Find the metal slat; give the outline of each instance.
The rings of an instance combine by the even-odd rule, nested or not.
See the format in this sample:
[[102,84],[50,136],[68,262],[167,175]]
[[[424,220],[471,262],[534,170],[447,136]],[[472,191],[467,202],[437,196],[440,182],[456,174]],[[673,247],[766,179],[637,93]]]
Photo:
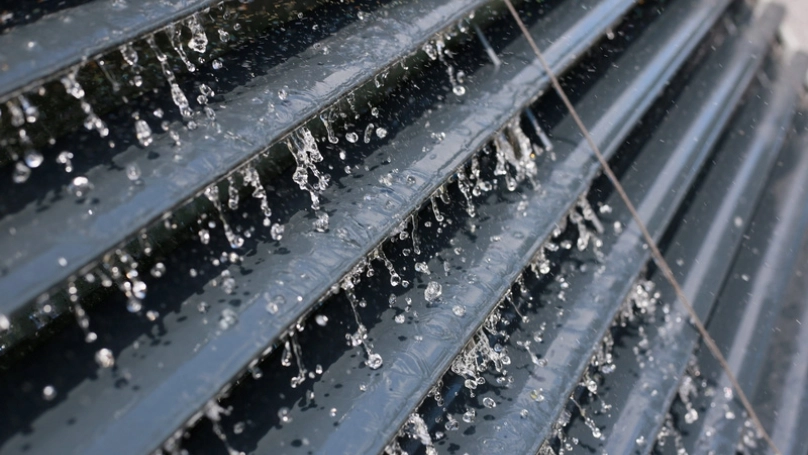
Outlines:
[[43,79],[62,73],[69,67],[82,63],[91,57],[112,49],[217,3],[211,0],[189,0],[178,2],[171,2],[159,0],[145,0],[129,1],[124,4],[115,0],[102,0],[88,3],[48,15],[32,23],[17,27],[0,36],[0,98],[4,99],[15,92],[20,92],[32,87]]
[[[409,298],[416,302],[422,301],[425,282],[433,280],[442,284],[443,298],[438,306],[418,307],[418,325],[394,323],[395,309],[380,314],[369,332],[374,351],[385,359],[384,367],[377,373],[366,370],[357,359],[355,350],[350,350],[335,359],[327,358],[319,360],[330,366],[311,388],[317,406],[290,409],[287,422],[279,423],[270,411],[264,419],[251,418],[264,409],[281,407],[275,395],[262,396],[261,390],[282,391],[289,379],[286,374],[272,375],[240,388],[223,404],[233,409],[232,414],[223,420],[223,428],[234,422],[252,421],[254,435],[247,438],[244,447],[237,445],[246,437],[232,436],[235,447],[260,452],[295,451],[293,441],[308,441],[300,450],[328,453],[373,453],[379,451],[422,398],[505,292],[553,228],[557,220],[586,188],[597,167],[582,142],[571,146],[561,142],[554,148],[559,164],[544,171],[538,181],[544,182],[541,195],[528,192],[522,200],[504,193],[505,202],[490,202],[478,208],[479,219],[493,218],[486,224],[480,224],[475,230],[476,242],[471,244],[464,233],[458,232],[436,256],[452,258],[454,247],[464,251],[463,277],[416,279],[420,284],[396,298],[400,302]],[[600,124],[597,138],[607,143],[611,155],[626,133],[620,131],[632,117],[638,116],[664,86],[679,62],[685,59],[700,35],[690,27],[673,34],[674,26],[669,24],[671,37],[655,45],[642,46],[605,77],[610,81],[597,87],[582,102],[588,120],[599,120],[607,110],[610,129]],[[695,9],[692,16],[683,13],[682,21],[704,33],[710,24],[702,15],[712,12],[709,8]],[[528,213],[549,214],[540,220],[528,219],[529,231],[521,228],[526,225],[520,210],[513,208],[520,200]],[[327,337],[318,336],[309,342],[301,341],[302,352],[315,352]],[[496,235],[522,237],[501,243],[489,243],[484,240]],[[428,264],[435,275],[443,267],[437,259]],[[464,281],[466,276],[478,276],[479,284],[470,286]],[[630,70],[627,76],[621,68],[634,68],[636,64],[647,69],[639,73]],[[456,303],[466,311],[459,319],[452,311]],[[566,125],[556,132],[565,137],[573,137]],[[368,295],[368,301],[381,305],[379,296]],[[639,65],[646,58],[661,64]],[[578,175],[573,183],[561,176]],[[303,333],[323,330],[313,325]],[[276,367],[271,364],[261,369],[265,371]],[[338,316],[326,313],[331,321]],[[602,104],[595,109],[595,100]]]
[[[724,354],[735,376],[748,395],[755,389],[775,327],[774,323],[779,313],[788,281],[792,274],[804,233],[808,227],[808,209],[804,202],[808,196],[808,185],[795,177],[807,174],[800,170],[801,161],[795,157],[792,147],[786,147],[746,236],[744,243],[716,304],[716,310],[710,317],[709,330]],[[728,453],[735,450],[743,425],[743,408],[737,400],[725,400],[722,392],[713,397],[698,397],[693,403],[701,417],[692,425],[678,423],[685,431],[684,446],[690,453],[703,452]],[[701,348],[698,357],[702,376],[713,382],[718,391],[732,387],[707,350]],[[808,66],[806,54],[798,54],[795,64],[804,73]],[[756,130],[767,127],[765,121],[756,126]],[[732,412],[737,417],[727,418],[728,412]],[[801,83],[798,79],[790,81],[794,85]],[[782,130],[786,128],[782,122],[777,122]]]
[[[804,203],[808,186],[796,177],[807,174],[800,169],[805,165],[793,152],[795,148],[791,145],[785,148],[746,236],[744,243],[726,283],[717,301],[715,313],[711,315],[708,329],[725,355],[734,374],[748,395],[756,388],[774,330],[788,282],[794,269],[800,245],[808,224],[808,208]],[[683,432],[684,447],[691,453],[702,452],[728,453],[735,450],[743,427],[743,408],[737,400],[727,400],[721,392],[712,397],[697,396],[692,403],[699,412],[699,418],[691,426],[679,420],[679,427]],[[731,386],[714,360],[704,348],[698,354],[701,376],[711,381],[720,392]],[[808,65],[803,61],[800,65],[804,70]],[[732,413],[737,417],[727,418],[728,412]],[[796,58],[804,60],[808,57],[801,55]]]
[[[515,47],[512,63],[475,85],[470,84],[466,100],[452,111],[428,118],[432,123],[451,133],[438,145],[418,123],[395,138],[397,142],[374,153],[380,163],[389,155],[397,158],[392,164],[407,170],[417,181],[413,185],[395,178],[390,188],[378,182],[388,169],[379,169],[351,183],[367,190],[361,194],[347,188],[326,192],[329,210],[334,210],[329,235],[309,236],[311,221],[302,213],[289,223],[283,245],[289,252],[284,261],[268,260],[264,254],[246,258],[241,266],[252,270],[252,274],[239,281],[240,290],[253,295],[238,308],[240,323],[233,329],[218,335],[216,328],[179,324],[170,329],[172,344],[149,353],[146,361],[142,361],[144,345],[137,351],[126,347],[119,355],[120,368],[129,370],[138,380],[139,392],[123,389],[120,394],[110,393],[116,378],[106,376],[75,388],[67,402],[47,412],[34,424],[53,438],[37,440],[40,451],[63,451],[64,437],[77,438],[78,449],[86,453],[107,453],[113,447],[120,451],[120,439],[130,437],[133,425],[143,430],[127,449],[134,453],[166,438],[234,378],[285,330],[307,311],[332,284],[380,241],[446,178],[501,125],[517,111],[519,105],[529,102],[546,83],[546,78],[522,57],[530,54],[523,43]],[[629,2],[601,2],[584,17],[554,16],[552,27],[543,26],[549,39],[553,36],[562,38],[548,50],[560,71],[571,62],[570,52],[578,53],[601,34],[609,24],[602,22],[604,15],[618,17]],[[210,302],[231,300],[220,288],[207,286],[202,294],[189,298],[183,306],[192,320],[202,319],[194,309],[203,300]],[[265,291],[285,295],[287,303],[276,316],[267,313],[262,295]],[[74,396],[94,404],[85,409],[81,423],[63,427],[76,405],[69,401]],[[361,204],[366,195],[391,201],[381,214],[378,208]],[[316,279],[300,280],[295,271],[305,263],[305,272]],[[178,352],[195,354],[179,365],[176,361]],[[275,277],[287,283],[284,287],[267,286]],[[163,363],[167,367],[154,372],[154,363]],[[109,422],[105,417],[118,412],[118,419]],[[90,438],[81,437],[90,431],[99,436]],[[219,366],[215,372],[210,372],[210,364]],[[233,268],[234,276],[240,276],[239,268]],[[298,294],[305,299],[295,305]],[[130,405],[133,396],[138,397],[135,405]],[[423,146],[432,152],[421,153]],[[439,165],[431,156],[440,157]],[[96,428],[100,421],[104,430]],[[468,131],[477,131],[470,138]],[[377,228],[368,232],[368,225]]]
[[[705,177],[704,189],[697,192],[681,225],[689,227],[675,233],[665,254],[701,318],[707,317],[743,233],[741,228],[749,219],[765,180],[760,178],[770,170],[785,136],[783,112],[792,109],[795,95],[792,75],[787,75],[778,81],[778,87],[772,98],[752,99],[740,116],[742,127],[730,130],[733,134],[722,144],[712,167]],[[592,416],[595,422],[603,431],[606,440],[593,444],[607,451],[648,453],[652,447],[652,442],[664,418],[664,413],[673,398],[697,338],[696,332],[688,324],[684,311],[674,302],[675,296],[659,275],[652,277],[661,294],[660,301],[671,305],[670,315],[662,318],[662,326],[646,325],[642,357],[644,365],[639,363],[630,345],[615,346],[616,372],[599,388],[598,397],[614,409]],[[569,434],[581,437],[583,443],[590,443],[592,433],[579,424],[578,431]],[[780,124],[753,129],[758,117],[763,122],[781,120]],[[751,141],[745,131],[756,131]],[[797,75],[801,68],[791,68]]]
[[[808,241],[804,240],[800,246],[799,256],[783,297],[783,305],[776,320],[770,346],[766,352],[757,389],[752,399],[755,408],[778,448],[784,454],[804,454],[808,449],[808,436],[803,430],[808,424],[808,333],[803,322],[808,315],[808,305],[805,298],[808,281],[805,266],[808,262]],[[808,155],[804,154],[808,146],[808,138],[803,120],[799,133],[786,150],[783,167],[777,175],[783,178],[789,186],[804,186]],[[752,434],[743,437],[739,443],[751,453],[770,453],[767,446]],[[801,204],[804,211],[804,198]]]
[[[564,297],[559,297],[557,286],[548,289],[538,298],[547,312],[554,312],[556,308],[564,308],[563,316],[553,325],[540,314],[531,318],[536,322],[521,325],[520,333],[544,332],[543,339],[553,339],[547,349],[537,346],[532,349],[538,355],[544,351],[545,366],[535,369],[531,356],[522,348],[511,346],[509,375],[514,378],[514,384],[497,392],[497,408],[479,411],[471,433],[464,431],[466,425],[461,422],[459,431],[447,433],[442,444],[476,447],[489,445],[491,450],[516,453],[535,452],[549,433],[551,427],[611,321],[630,285],[648,257],[636,228],[628,228],[619,239],[610,238],[611,233],[604,235],[605,249],[612,247],[603,259],[602,263],[619,265],[601,270],[596,266],[588,266],[588,272],[570,271],[567,277],[568,288],[564,290]],[[661,234],[673,209],[684,194],[684,190],[669,192],[668,187],[685,189],[694,178],[726,121],[727,112],[714,106],[733,106],[751,76],[750,70],[736,76],[740,82],[716,72],[713,68],[727,68],[726,61],[729,56],[748,55],[743,46],[744,38],[726,45],[692,82],[690,90],[681,96],[667,123],[649,141],[649,147],[632,166],[636,174],[629,173],[624,184],[631,194],[649,194],[639,207],[644,219],[650,220],[649,227],[657,236]],[[714,85],[725,85],[734,94],[724,93],[724,100],[706,100],[695,95],[708,87],[707,93],[721,93]],[[614,218],[626,226],[630,220],[628,214],[620,211],[621,204],[615,195],[606,205],[619,208]],[[650,187],[645,179],[648,174],[658,177]],[[537,394],[545,399],[538,404],[534,401]],[[604,302],[611,302],[607,310],[603,309]],[[548,322],[546,330],[541,329],[542,322]],[[670,149],[659,151],[661,145]],[[690,138],[701,138],[697,143]],[[529,433],[535,438],[524,438]],[[585,257],[577,260],[586,263]],[[658,170],[666,162],[666,168]]]
[[[183,145],[178,152],[171,137],[165,133],[154,139],[149,151],[169,158],[179,152],[184,159],[180,162],[169,159],[153,160],[137,145],[133,145],[119,154],[122,169],[132,162],[141,170],[143,184],[132,191],[123,171],[111,172],[106,165],[98,167],[85,174],[94,184],[94,192],[103,196],[93,207],[93,216],[89,216],[68,198],[57,199],[45,210],[35,201],[19,212],[0,221],[0,231],[18,233],[0,238],[0,256],[4,257],[0,291],[5,297],[0,303],[0,314],[27,316],[32,301],[108,251],[134,235],[141,229],[202,191],[318,113],[399,60],[416,51],[430,38],[484,4],[485,0],[423,0],[397,6],[347,27],[320,44],[343,52],[327,54],[312,49],[252,80],[249,86],[218,95],[210,105],[216,112],[216,122],[225,134],[211,134],[205,131],[190,131],[180,134]],[[295,91],[307,96],[290,95],[287,101],[275,107],[274,118],[249,122],[243,120],[255,117],[257,99],[263,105],[276,101],[276,95],[294,80]],[[624,4],[629,2],[613,0],[605,6]],[[559,46],[559,50],[575,50],[574,46]],[[60,258],[67,262],[67,268],[60,265]],[[608,8],[599,10],[608,18]]]

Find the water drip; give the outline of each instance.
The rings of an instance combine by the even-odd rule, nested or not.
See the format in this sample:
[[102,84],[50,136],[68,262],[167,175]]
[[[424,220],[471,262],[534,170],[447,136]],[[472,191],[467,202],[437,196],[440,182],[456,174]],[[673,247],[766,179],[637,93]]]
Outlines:
[[224,230],[226,237],[230,244],[231,248],[236,249],[242,247],[245,240],[240,236],[239,236],[234,232],[225,218],[221,203],[219,199],[219,189],[215,184],[205,189],[204,193],[205,197],[213,204],[223,225]]
[[[325,190],[328,186],[329,178],[326,174],[321,174],[314,163],[322,162],[323,158],[318,149],[315,139],[307,127],[302,127],[290,135],[285,143],[295,159],[297,166],[293,176],[294,182],[298,184],[300,189],[308,192],[312,202],[312,209],[316,211],[320,211],[320,205],[319,194]],[[317,179],[317,183],[313,185],[309,183],[309,172]]]
[[91,130],[95,129],[101,137],[105,137],[110,133],[105,123],[95,114],[90,104],[84,98],[85,94],[84,90],[76,79],[76,73],[74,72],[62,77],[61,82],[68,94],[79,100],[82,110],[86,114],[84,125],[87,130]]

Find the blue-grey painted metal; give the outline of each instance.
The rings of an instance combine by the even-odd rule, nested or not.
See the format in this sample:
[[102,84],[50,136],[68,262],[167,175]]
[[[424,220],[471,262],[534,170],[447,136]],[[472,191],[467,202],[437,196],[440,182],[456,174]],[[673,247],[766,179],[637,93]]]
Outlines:
[[[178,149],[167,132],[155,136],[149,153],[169,157],[179,154],[184,158],[179,162],[169,159],[153,160],[136,144],[116,155],[117,173],[104,164],[85,174],[94,186],[94,193],[103,195],[93,207],[93,215],[89,216],[73,201],[59,197],[44,209],[36,200],[22,210],[0,221],[0,231],[7,232],[14,230],[20,234],[0,237],[0,266],[3,271],[0,281],[0,313],[10,316],[21,312],[24,318],[35,299],[138,232],[261,152],[316,114],[404,57],[418,50],[424,42],[484,4],[484,0],[423,0],[418,2],[392,6],[369,20],[347,26],[337,34],[323,41],[320,45],[342,51],[338,55],[326,54],[313,48],[251,80],[249,86],[218,95],[209,105],[216,113],[216,122],[222,133],[207,132],[204,128],[180,133],[182,144]],[[285,103],[278,103],[273,113],[255,118],[256,100],[267,112],[267,104],[277,102],[277,95],[292,80],[296,81]],[[574,38],[571,43],[557,46],[557,61],[568,59],[571,52],[579,51],[587,42]],[[142,184],[133,189],[126,185],[125,167],[132,163],[141,170]],[[611,0],[612,9],[631,2]],[[597,10],[608,17],[609,8]],[[68,267],[60,266],[60,258],[68,263]],[[578,36],[589,36],[578,29]]]
[[[136,426],[143,433],[124,449],[131,454],[154,449],[202,409],[204,405],[243,373],[245,369],[315,305],[345,273],[373,249],[503,125],[539,94],[548,82],[523,40],[515,43],[502,68],[468,84],[465,99],[453,107],[416,122],[366,159],[366,163],[381,162],[389,156],[396,157],[390,165],[408,171],[394,176],[390,186],[378,182],[389,170],[375,167],[372,173],[351,176],[351,186],[332,185],[323,195],[331,215],[329,233],[312,235],[312,222],[305,208],[287,223],[282,249],[267,239],[263,244],[274,252],[284,251],[283,262],[264,254],[248,255],[240,264],[231,266],[234,277],[244,269],[252,272],[239,279],[239,292],[249,294],[235,310],[240,321],[233,329],[222,332],[214,325],[193,325],[182,321],[188,318],[197,322],[205,319],[194,310],[202,302],[225,302],[233,299],[221,288],[209,283],[182,303],[185,314],[172,316],[163,321],[170,329],[171,345],[150,347],[145,341],[138,347],[124,346],[118,355],[118,366],[139,378],[137,392],[125,387],[115,391],[116,376],[105,376],[76,385],[68,400],[42,414],[33,424],[50,429],[34,442],[21,433],[7,445],[11,448],[34,443],[42,453],[62,453],[67,439],[82,453],[107,453],[114,448],[121,453],[120,441]],[[542,21],[533,29],[553,44],[545,50],[556,71],[562,72],[633,4],[627,0],[611,0],[604,2],[577,0]],[[208,145],[220,139],[210,139],[195,152],[207,171],[213,171],[215,157],[210,157]],[[422,126],[427,121],[446,130],[446,138],[438,144]],[[286,301],[275,315],[266,311],[266,293]],[[80,424],[66,425],[80,401],[89,402]],[[244,147],[244,142],[228,142],[227,154],[234,156]],[[239,104],[230,102],[227,111],[232,122],[242,123],[233,112],[239,112]],[[584,185],[576,171],[560,170],[558,175],[576,175],[575,185]],[[193,160],[183,166],[167,165],[185,173],[192,169]],[[384,207],[364,204],[363,200],[386,200]],[[581,189],[571,195],[565,192],[562,201],[572,202]],[[585,16],[579,15],[581,5],[589,6]],[[390,39],[390,28],[377,30]],[[253,107],[245,100],[243,115]],[[255,124],[241,127],[257,133]],[[345,63],[346,71],[360,71]],[[584,162],[594,167],[594,160],[587,158]],[[201,178],[211,177],[198,169]],[[113,413],[118,419],[104,420]],[[290,95],[293,107],[299,102]],[[165,366],[155,371],[155,363]]]
[[[765,182],[761,175],[769,175],[786,132],[775,123],[775,127],[764,128],[750,141],[745,132],[748,127],[730,131],[730,136],[725,140],[703,182],[718,189],[696,193],[680,225],[690,227],[675,232],[665,253],[687,296],[702,319],[706,319],[729,269],[732,260]],[[652,443],[663,421],[697,341],[697,333],[688,323],[685,311],[675,300],[675,294],[657,271],[651,277],[661,294],[660,301],[671,303],[670,315],[659,325],[646,326],[647,347],[643,351],[644,365],[639,365],[629,346],[615,347],[616,367],[607,387],[600,387],[599,397],[613,406],[613,410],[595,417],[595,422],[602,427],[605,438],[601,447],[611,453],[650,452]],[[756,118],[788,121],[782,116],[794,99],[793,78],[785,77],[785,82],[768,102],[763,98],[751,99],[741,115],[754,126]],[[754,109],[763,110],[759,118]],[[637,441],[645,441],[639,448]]]
[[[649,256],[638,231],[618,197],[613,194],[606,204],[613,208],[614,217],[605,214],[604,225],[610,226],[616,221],[627,227],[620,235],[608,231],[603,236],[605,269],[590,263],[585,273],[570,271],[566,280],[569,286],[560,297],[558,287],[548,287],[535,297],[546,309],[531,317],[533,321],[520,329],[524,333],[542,332],[547,344],[531,348],[547,365],[536,366],[531,356],[515,345],[510,351],[514,385],[499,392],[497,408],[479,410],[476,422],[466,432],[462,423],[460,431],[447,434],[445,443],[464,447],[489,446],[490,450],[519,453],[535,452],[551,433],[552,427],[609,326],[621,303]],[[749,57],[748,41],[741,36],[718,50],[677,100],[677,105],[658,128],[623,179],[627,191],[639,202],[637,208],[651,231],[658,239],[708,155],[729,117],[726,106],[735,106],[758,65],[756,59]],[[763,22],[755,25],[747,36],[756,36],[761,29],[765,30],[753,45],[759,51],[773,35],[773,24]],[[587,254],[572,257],[571,263],[587,263]],[[565,308],[560,318],[553,316],[557,308]],[[716,98],[706,98],[698,95],[705,92]],[[535,396],[545,397],[538,403]],[[547,326],[540,330],[543,321]]]
[[101,0],[77,6],[48,15],[32,23],[17,27],[0,36],[0,99],[5,100],[9,96],[27,89],[43,79],[54,76],[73,66],[83,63],[89,59],[188,16],[217,2],[210,0],[186,0],[182,1],[138,0],[133,1]]
[[[750,397],[757,412],[781,453],[791,455],[804,454],[808,449],[808,435],[804,430],[808,424],[808,331],[804,322],[808,316],[808,302],[805,297],[808,289],[808,240],[804,239],[801,245],[795,239],[787,248],[799,248],[799,256],[781,297],[781,308],[773,324],[767,328],[771,333],[771,340],[766,351],[752,353],[763,357],[756,389]],[[805,125],[805,110],[798,121],[799,133],[785,150],[782,167],[776,170],[774,175],[781,179],[781,186],[775,188],[772,195],[777,207],[790,208],[789,198],[783,190],[790,188],[804,193],[806,168],[808,164],[808,138]],[[771,453],[765,443],[751,434],[747,441],[740,437],[736,442],[748,448],[751,453]],[[805,211],[805,196],[796,202],[794,209],[798,213]],[[751,440],[756,447],[749,445]]]
[[[808,175],[804,168],[807,160],[794,153],[797,148],[792,143],[784,152],[778,161],[769,184],[745,237],[744,242],[716,303],[716,309],[710,317],[708,329],[725,356],[735,376],[748,396],[752,394],[760,377],[766,374],[762,369],[775,328],[776,319],[780,312],[788,282],[793,273],[800,246],[808,225],[808,183],[799,177]],[[684,447],[691,453],[711,452],[716,453],[728,453],[734,451],[738,443],[743,426],[745,411],[737,399],[726,400],[722,391],[713,397],[699,397],[692,402],[700,413],[700,418],[690,426],[681,420],[679,424],[684,434]],[[700,349],[698,359],[701,374],[720,391],[731,389],[731,385],[707,349]],[[808,66],[806,54],[798,54],[794,64],[796,69],[785,84],[799,85]],[[765,129],[777,128],[786,132],[791,124],[781,121],[769,123],[764,119],[754,127],[755,134],[775,134]]]

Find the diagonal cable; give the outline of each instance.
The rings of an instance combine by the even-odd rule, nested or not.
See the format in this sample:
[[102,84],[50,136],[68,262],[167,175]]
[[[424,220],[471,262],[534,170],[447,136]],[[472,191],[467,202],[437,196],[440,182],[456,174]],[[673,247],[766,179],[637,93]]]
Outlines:
[[599,162],[604,172],[627,207],[633,219],[638,226],[646,242],[649,246],[655,262],[674,289],[680,302],[690,316],[690,321],[695,327],[711,353],[718,362],[731,383],[757,430],[758,434],[762,436],[775,454],[781,455],[781,453],[764,427],[758,416],[713,338],[709,334],[704,324],[698,316],[653,239],[621,184],[580,118],[552,70],[527,29],[510,0],[504,1],[535,54],[544,70],[550,78],[553,87],[565,105]]

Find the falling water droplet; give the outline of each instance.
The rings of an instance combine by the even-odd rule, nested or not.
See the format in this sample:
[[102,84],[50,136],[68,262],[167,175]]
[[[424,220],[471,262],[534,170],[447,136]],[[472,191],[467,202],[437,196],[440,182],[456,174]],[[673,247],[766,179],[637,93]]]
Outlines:
[[42,393],[43,399],[47,401],[51,401],[56,397],[57,393],[56,389],[51,385],[46,385],[43,389]]
[[136,120],[135,125],[136,137],[141,145],[145,147],[149,146],[153,141],[151,128],[145,120],[139,119],[141,120]]
[[24,160],[26,165],[30,168],[36,168],[40,166],[44,160],[43,155],[39,151],[33,150],[28,150],[25,154]]
[[290,410],[286,407],[281,407],[278,411],[277,415],[282,423],[287,423],[292,421],[292,419],[290,415],[289,414]]
[[115,359],[113,354],[110,350],[106,348],[102,348],[96,352],[95,356],[95,360],[97,364],[103,368],[111,368],[115,363]]
[[271,226],[270,231],[271,238],[276,241],[280,241],[282,239],[284,232],[285,229],[283,225],[276,223]]
[[15,165],[13,174],[12,178],[15,183],[23,183],[28,180],[31,174],[31,169],[22,162],[17,162]]
[[161,262],[157,262],[152,268],[150,272],[153,277],[158,278],[162,277],[165,273],[166,272],[166,268],[164,264]]

